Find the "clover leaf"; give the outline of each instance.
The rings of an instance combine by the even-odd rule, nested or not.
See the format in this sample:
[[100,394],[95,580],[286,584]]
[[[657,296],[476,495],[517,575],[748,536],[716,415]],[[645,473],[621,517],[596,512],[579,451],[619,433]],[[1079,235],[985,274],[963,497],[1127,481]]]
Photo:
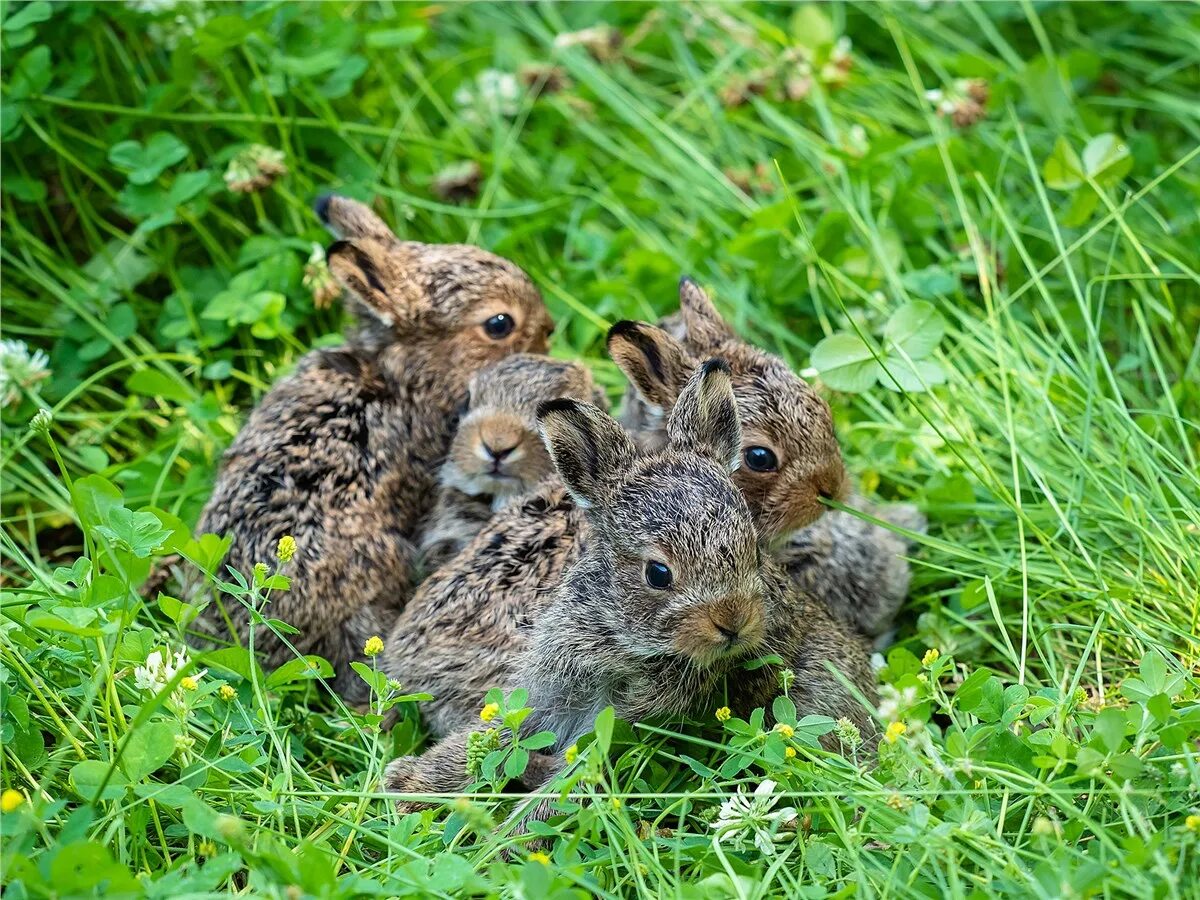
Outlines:
[[168,168],[186,158],[189,152],[187,146],[174,135],[164,132],[157,132],[144,145],[135,140],[127,140],[114,145],[109,151],[109,161],[128,173],[129,180],[132,184],[143,185],[151,183]]

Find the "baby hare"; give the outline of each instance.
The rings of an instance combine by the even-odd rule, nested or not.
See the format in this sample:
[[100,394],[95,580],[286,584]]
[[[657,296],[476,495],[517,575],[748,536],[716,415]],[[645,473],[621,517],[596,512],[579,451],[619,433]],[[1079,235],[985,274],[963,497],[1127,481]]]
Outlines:
[[685,343],[664,329],[641,322],[621,321],[608,332],[608,351],[637,391],[637,402],[628,402],[624,423],[648,447],[664,441],[663,422],[699,359],[716,356],[728,361],[745,443],[738,453],[743,464],[734,475],[764,535],[773,538],[786,535],[816,520],[825,510],[822,499],[843,499],[850,489],[828,404],[780,359],[739,339],[721,317],[705,293],[695,282],[685,277],[680,284],[680,320],[689,340]]
[[[791,591],[785,576],[760,550],[757,525],[743,494],[728,476],[741,464],[743,441],[728,365],[712,359],[697,370],[671,407],[663,448],[640,453],[622,427],[596,407],[566,399],[544,404],[538,413],[543,437],[566,491],[551,489],[501,514],[449,567],[453,570],[473,558],[481,585],[490,585],[494,603],[480,602],[476,610],[489,617],[478,629],[492,640],[490,684],[472,684],[476,708],[482,686],[527,687],[534,712],[526,722],[531,730],[554,730],[560,749],[590,729],[596,713],[609,705],[629,720],[707,712],[727,701],[719,688],[728,675],[731,704],[743,712],[768,703],[777,692],[777,673],[771,665],[744,672],[742,664],[755,657],[778,652],[797,675],[790,694],[803,711],[852,717],[866,730],[870,722],[826,664],[841,670],[869,699],[873,680],[863,640],[842,630],[821,608]],[[388,790],[421,793],[460,790],[470,781],[464,766],[471,720],[461,716],[458,729],[424,755],[394,760],[384,778]],[[501,551],[502,540],[523,542],[503,551],[514,561],[557,549],[563,560],[556,586],[526,598],[522,611],[506,593],[508,568],[495,566],[489,550]],[[444,673],[437,687],[418,685],[435,692],[476,671],[472,660]],[[544,756],[526,782],[537,783],[552,775],[557,763]],[[458,658],[446,653],[442,666],[454,667]],[[518,616],[523,610],[532,630]]]
[[537,430],[536,410],[541,402],[561,397],[605,402],[603,394],[596,389],[589,370],[581,364],[528,354],[514,354],[477,373],[470,381],[468,412],[460,422],[439,477],[439,497],[421,541],[424,569],[430,572],[459,552],[483,527],[495,513],[516,496],[528,492],[553,473],[553,467]]
[[[545,351],[552,324],[537,288],[517,265],[478,248],[464,245],[430,245],[398,239],[368,206],[334,195],[318,201],[317,213],[339,239],[328,250],[329,267],[348,292],[357,323],[341,348],[313,350],[263,398],[228,451],[198,529],[234,536],[226,564],[247,574],[256,562],[271,560],[280,537],[294,535],[298,550],[286,573],[292,578],[291,589],[272,598],[270,614],[300,629],[291,642],[300,653],[317,653],[332,661],[336,674],[333,686],[353,703],[366,693],[348,663],[361,653],[365,638],[386,628],[410,591],[418,526],[433,504],[438,469],[446,453],[471,374],[516,351]],[[249,614],[238,604],[216,602],[205,610],[202,624],[209,633],[224,634],[231,626],[245,641]],[[292,656],[289,649],[261,628],[257,642],[273,667]]]
[[924,518],[910,505],[873,510],[850,491],[827,404],[779,358],[741,340],[723,320],[705,293],[696,283],[685,277],[680,284],[680,311],[666,319],[660,327],[638,322],[622,322],[611,328],[608,351],[631,381],[622,420],[644,446],[656,446],[664,440],[663,422],[681,385],[701,357],[717,354],[730,362],[745,439],[743,468],[734,476],[771,541],[773,554],[783,563],[796,584],[827,605],[833,614],[873,637],[887,630],[906,595],[909,579],[908,542],[887,529],[840,510],[823,513],[822,500],[836,499],[911,531],[924,531]]

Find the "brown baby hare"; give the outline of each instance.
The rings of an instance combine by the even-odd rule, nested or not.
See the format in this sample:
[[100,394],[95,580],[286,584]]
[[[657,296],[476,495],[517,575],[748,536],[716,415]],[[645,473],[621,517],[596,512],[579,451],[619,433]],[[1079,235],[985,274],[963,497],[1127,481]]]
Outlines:
[[553,473],[553,467],[537,430],[536,410],[541,402],[562,397],[606,403],[602,393],[597,390],[589,370],[582,364],[530,354],[515,354],[487,367],[470,379],[468,410],[458,426],[439,477],[438,499],[421,539],[423,568],[430,572],[459,552],[483,527],[495,513],[515,497],[528,492]]
[[[417,529],[436,497],[436,477],[447,450],[470,377],[485,366],[518,351],[544,352],[553,326],[537,288],[517,265],[474,246],[425,244],[398,239],[366,205],[334,195],[318,201],[317,213],[339,239],[327,251],[330,269],[347,290],[356,321],[342,347],[312,351],[263,397],[225,456],[215,488],[198,526],[201,531],[233,535],[226,564],[247,575],[256,562],[272,560],[280,537],[293,535],[298,549],[286,572],[292,578],[291,589],[272,597],[269,613],[300,630],[290,639],[297,652],[322,654],[335,666],[334,688],[354,702],[366,691],[349,667],[369,635],[384,632],[411,591]],[[233,628],[244,642],[250,616],[245,608],[220,600],[206,608],[200,624],[217,637]],[[256,642],[272,667],[292,656],[290,648],[260,627]]]
[[610,330],[608,350],[630,380],[621,421],[644,446],[656,446],[664,440],[663,423],[682,382],[702,357],[717,353],[730,362],[745,439],[743,468],[733,477],[746,495],[772,545],[772,553],[785,567],[797,585],[825,604],[836,617],[875,637],[889,629],[907,593],[910,574],[905,554],[911,550],[908,538],[842,510],[825,511],[821,501],[837,500],[915,534],[925,531],[924,517],[910,504],[875,509],[850,490],[827,404],[783,360],[738,338],[697,283],[685,277],[680,283],[680,310],[658,326],[637,322],[620,322]]

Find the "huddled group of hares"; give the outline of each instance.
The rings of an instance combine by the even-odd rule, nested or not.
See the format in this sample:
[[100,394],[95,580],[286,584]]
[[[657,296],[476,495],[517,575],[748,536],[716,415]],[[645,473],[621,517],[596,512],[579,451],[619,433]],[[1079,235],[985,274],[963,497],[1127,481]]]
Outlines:
[[[314,350],[264,397],[229,450],[199,529],[234,537],[225,564],[244,573],[271,556],[282,535],[296,538],[290,589],[272,598],[269,615],[299,629],[284,641],[258,627],[254,642],[272,666],[300,654],[320,654],[334,666],[333,687],[350,703],[366,700],[366,683],[350,668],[372,635],[386,636],[381,668],[407,690],[433,695],[420,709],[436,742],[421,756],[398,758],[387,767],[386,788],[419,795],[467,788],[467,746],[487,690],[526,688],[533,712],[521,727],[558,737],[527,770],[525,785],[534,789],[566,765],[562,751],[591,730],[596,714],[609,706],[630,722],[771,707],[784,667],[795,673],[788,692],[800,712],[850,718],[869,737],[875,681],[869,660],[872,639],[888,629],[908,589],[907,535],[924,529],[913,507],[870,508],[850,487],[827,404],[779,358],[739,339],[695,281],[681,280],[678,312],[658,324],[620,321],[608,331],[607,352],[630,381],[618,421],[584,365],[546,356],[553,325],[537,287],[517,265],[473,246],[401,241],[367,205],[337,195],[320,199],[316,212],[337,238],[327,253],[330,269],[345,288],[355,321],[343,347]],[[200,625],[215,639],[246,641],[251,613],[229,599],[206,606]],[[886,528],[826,504],[836,500],[896,527]]]

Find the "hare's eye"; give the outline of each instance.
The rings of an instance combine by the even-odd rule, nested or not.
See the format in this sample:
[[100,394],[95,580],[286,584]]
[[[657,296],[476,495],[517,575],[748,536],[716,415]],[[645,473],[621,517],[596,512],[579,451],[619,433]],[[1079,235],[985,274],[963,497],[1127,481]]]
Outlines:
[[744,459],[748,469],[758,472],[770,472],[778,469],[778,460],[776,455],[771,449],[761,446],[749,446],[744,451]]
[[644,575],[646,583],[654,589],[663,590],[669,588],[673,580],[672,572],[666,564],[656,561],[648,561],[645,566]]
[[493,316],[486,320],[483,325],[485,332],[490,338],[498,340],[508,336],[513,332],[516,324],[515,319],[510,315],[505,313],[501,313]]

